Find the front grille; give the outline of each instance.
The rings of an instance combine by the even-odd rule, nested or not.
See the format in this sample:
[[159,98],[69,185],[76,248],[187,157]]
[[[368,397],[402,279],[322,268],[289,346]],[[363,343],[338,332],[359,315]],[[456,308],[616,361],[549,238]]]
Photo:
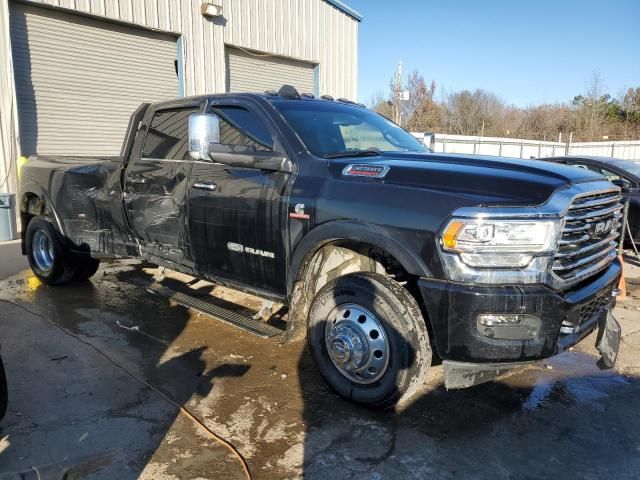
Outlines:
[[555,275],[568,282],[586,278],[603,269],[612,262],[616,255],[616,249],[620,232],[623,205],[621,195],[615,190],[602,193],[584,195],[575,199],[571,205],[565,217],[565,221],[557,252],[554,258],[552,269]]

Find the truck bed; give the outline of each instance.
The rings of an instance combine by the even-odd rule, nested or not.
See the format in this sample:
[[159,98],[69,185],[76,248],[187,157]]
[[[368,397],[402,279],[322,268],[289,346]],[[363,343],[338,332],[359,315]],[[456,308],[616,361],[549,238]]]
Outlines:
[[53,221],[57,222],[62,233],[79,248],[91,251],[92,255],[98,256],[105,255],[111,256],[130,255],[132,239],[123,211],[121,173],[123,158],[119,156],[31,156],[22,171],[24,190],[33,192],[48,199],[47,205],[55,211],[50,212]]

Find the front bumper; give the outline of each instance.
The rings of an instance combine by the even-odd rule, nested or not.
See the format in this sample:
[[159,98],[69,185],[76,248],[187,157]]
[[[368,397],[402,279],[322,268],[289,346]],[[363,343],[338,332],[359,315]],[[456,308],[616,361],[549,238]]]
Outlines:
[[[605,271],[565,292],[556,292],[543,285],[477,286],[424,278],[419,280],[419,286],[430,321],[438,354],[445,361],[469,364],[489,364],[493,370],[495,364],[523,364],[548,357],[565,350],[581,340],[595,329],[604,312],[613,305],[612,292],[618,284],[621,273],[621,263],[616,259]],[[534,337],[524,340],[491,338],[482,333],[477,326],[478,315],[488,313],[498,314],[503,313],[529,314],[540,318],[541,322]]]

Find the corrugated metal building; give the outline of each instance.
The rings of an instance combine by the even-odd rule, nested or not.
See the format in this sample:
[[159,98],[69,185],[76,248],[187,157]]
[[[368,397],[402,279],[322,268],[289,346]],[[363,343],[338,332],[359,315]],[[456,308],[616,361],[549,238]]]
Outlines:
[[[304,92],[357,99],[357,50],[359,14],[337,0],[0,0],[0,192],[15,192],[17,188],[17,159],[20,155],[41,154],[118,154],[130,112],[141,102],[213,92],[240,91],[261,91],[277,88],[284,83],[292,84]],[[208,6],[207,16],[201,12]]]

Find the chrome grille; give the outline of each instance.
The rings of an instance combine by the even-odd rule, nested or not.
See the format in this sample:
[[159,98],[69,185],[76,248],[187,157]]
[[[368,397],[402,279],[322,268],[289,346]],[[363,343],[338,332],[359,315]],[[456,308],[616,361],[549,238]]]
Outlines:
[[565,221],[552,269],[555,275],[566,281],[575,281],[590,276],[606,267],[615,257],[620,231],[623,206],[621,202],[622,198],[618,191],[613,190],[580,196],[573,201],[565,217]]

